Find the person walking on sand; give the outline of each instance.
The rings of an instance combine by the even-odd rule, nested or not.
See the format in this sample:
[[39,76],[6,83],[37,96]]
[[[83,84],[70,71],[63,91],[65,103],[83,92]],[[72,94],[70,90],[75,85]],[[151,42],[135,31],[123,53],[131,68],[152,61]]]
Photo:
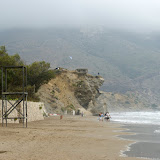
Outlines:
[[103,117],[104,117],[103,113],[101,113],[101,119],[103,122]]
[[111,117],[108,111],[107,113],[106,111],[105,118],[108,122],[109,121]]

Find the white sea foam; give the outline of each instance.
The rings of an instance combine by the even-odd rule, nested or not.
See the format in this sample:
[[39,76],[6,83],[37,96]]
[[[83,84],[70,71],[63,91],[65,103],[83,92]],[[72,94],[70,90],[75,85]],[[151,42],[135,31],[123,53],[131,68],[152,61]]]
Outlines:
[[160,130],[155,130],[154,133],[156,133],[160,134]]
[[130,144],[125,146],[124,150],[120,150],[120,156],[123,157],[129,157],[123,152],[130,151],[131,147],[131,145],[135,144],[137,142],[133,142]]
[[121,123],[136,124],[147,124],[160,125],[160,112],[158,111],[156,112],[115,112],[111,113],[110,112],[111,118],[112,116],[111,121],[113,121]]

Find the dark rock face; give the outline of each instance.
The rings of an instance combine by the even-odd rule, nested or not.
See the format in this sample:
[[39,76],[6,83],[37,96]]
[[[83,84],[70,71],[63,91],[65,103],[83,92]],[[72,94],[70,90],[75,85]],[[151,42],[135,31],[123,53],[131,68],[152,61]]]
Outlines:
[[76,69],[76,72],[86,74],[88,73],[88,69]]
[[103,84],[104,80],[103,78],[99,76],[84,75],[76,82],[76,86],[75,89],[74,94],[81,106],[82,106],[86,109],[88,109],[89,105],[89,104],[92,100],[93,105],[95,103],[95,99],[99,97],[100,94],[99,91],[100,86]]
[[100,86],[103,84],[104,80],[101,76],[93,76],[86,73],[83,73],[75,71],[71,71],[64,69],[60,68],[58,73],[54,79],[50,80],[50,82],[41,86],[38,92],[39,98],[40,96],[41,101],[45,103],[46,109],[49,113],[60,113],[67,109],[68,106],[72,106],[75,110],[82,110],[86,112],[84,113],[91,115],[91,109],[96,106],[96,100],[99,96],[100,95],[99,90]]

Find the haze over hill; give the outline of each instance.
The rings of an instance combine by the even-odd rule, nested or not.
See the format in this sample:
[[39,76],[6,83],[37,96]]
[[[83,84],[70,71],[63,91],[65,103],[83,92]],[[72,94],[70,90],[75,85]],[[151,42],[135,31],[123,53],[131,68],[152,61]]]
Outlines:
[[15,29],[1,32],[0,41],[0,45],[5,45],[9,54],[19,53],[26,63],[30,63],[34,61],[39,61],[43,60],[51,63],[51,68],[62,67],[72,70],[79,68],[87,68],[92,75],[97,75],[98,73],[105,78],[105,82],[101,89],[108,92],[121,93],[126,93],[131,92],[138,96],[142,97],[149,103],[159,105],[159,97],[160,89],[159,85],[160,75],[160,49],[159,45],[160,37],[160,33],[143,34],[132,32],[127,32],[119,30],[110,30],[103,27],[87,28],[83,27],[78,29],[72,28],[58,28],[40,29],[36,30],[32,29]]

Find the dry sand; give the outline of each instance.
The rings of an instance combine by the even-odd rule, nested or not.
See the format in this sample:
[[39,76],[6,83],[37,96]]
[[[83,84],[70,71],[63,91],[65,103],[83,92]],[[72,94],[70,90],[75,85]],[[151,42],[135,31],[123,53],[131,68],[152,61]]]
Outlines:
[[122,157],[120,155],[120,150],[125,150],[127,145],[133,142],[129,141],[119,140],[115,135],[127,134],[120,131],[119,124],[114,124],[110,122],[99,122],[96,117],[65,116],[61,121],[59,116],[46,118],[44,121],[40,121],[32,122],[28,123],[28,128],[23,128],[21,124],[8,124],[8,127],[0,127],[0,160],[136,160],[136,158]]

